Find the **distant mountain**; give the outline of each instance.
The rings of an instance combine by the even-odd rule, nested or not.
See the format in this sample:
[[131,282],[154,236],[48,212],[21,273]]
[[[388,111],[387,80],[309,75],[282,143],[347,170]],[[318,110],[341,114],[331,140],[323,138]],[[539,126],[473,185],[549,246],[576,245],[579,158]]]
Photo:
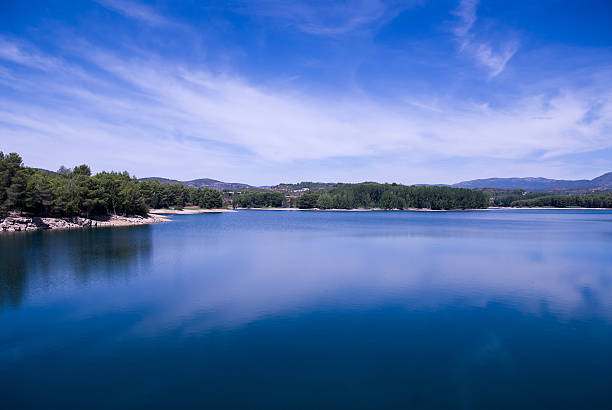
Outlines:
[[612,172],[608,172],[608,173],[602,175],[598,177],[591,180],[591,182],[598,186],[607,187],[612,187]]
[[221,191],[226,189],[231,190],[243,189],[248,188],[252,188],[252,186],[246,184],[240,183],[224,182],[211,179],[206,178],[202,179],[197,179],[189,181],[183,181],[182,183],[187,186],[202,188],[207,188],[216,189]]
[[44,172],[45,173],[53,175],[58,173],[57,172],[49,170],[42,168],[33,168],[33,169]]
[[509,189],[521,189],[527,191],[545,191],[568,190],[575,190],[595,188],[612,188],[612,171],[591,180],[557,180],[553,179],[528,177],[524,178],[497,178],[479,179],[461,182],[453,185],[453,187],[468,188],[486,188]]
[[313,182],[307,182],[303,181],[298,183],[293,184],[289,183],[282,183],[272,187],[275,190],[283,192],[308,191],[329,191],[336,188],[343,184],[337,183]]
[[144,178],[139,178],[139,181],[157,181],[163,183],[168,183],[172,184],[177,183],[182,183],[181,181],[170,179],[159,177],[148,177]]
[[179,183],[185,186],[201,188],[206,188],[215,189],[221,191],[226,190],[235,190],[249,188],[254,188],[251,186],[246,184],[238,183],[229,183],[207,178],[191,180],[187,181],[181,181],[159,177],[149,177],[145,178],[140,178],[139,181],[158,181],[164,183]]

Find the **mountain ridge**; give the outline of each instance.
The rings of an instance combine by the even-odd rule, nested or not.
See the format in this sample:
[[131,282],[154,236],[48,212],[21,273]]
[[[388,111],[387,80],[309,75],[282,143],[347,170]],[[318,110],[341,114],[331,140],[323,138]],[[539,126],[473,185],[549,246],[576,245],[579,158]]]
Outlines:
[[[463,181],[453,184],[411,184],[415,185],[449,186],[457,188],[480,189],[490,188],[495,189],[521,189],[527,191],[544,192],[549,191],[572,190],[596,190],[599,188],[608,189],[612,189],[612,172],[608,172],[589,180],[585,179],[577,180],[572,180],[552,179],[540,177],[526,177],[486,178]],[[155,176],[149,177],[139,178],[139,181],[158,181],[164,183],[178,183],[187,186],[192,187],[216,189],[220,191],[227,190],[235,190],[251,188],[269,189],[278,188],[285,185],[295,185],[293,184],[279,184],[271,186],[254,186],[242,183],[230,182],[225,182],[209,178],[201,178],[185,181]],[[33,168],[40,171],[53,174],[57,172],[41,168]],[[334,183],[315,183],[318,184],[326,184],[332,186],[337,185]]]
[[543,191],[569,189],[612,188],[612,171],[589,180],[584,179],[580,180],[561,180],[538,177],[520,177],[479,179],[464,181],[451,185],[451,187],[477,189],[487,188],[508,189],[521,189],[531,191]]
[[[554,179],[539,177],[519,177],[497,178],[487,178],[464,181],[452,185],[436,184],[442,186],[449,186],[457,188],[482,189],[488,188],[499,189],[519,189],[527,191],[544,192],[548,191],[595,190],[599,188],[608,189],[612,189],[612,172],[608,172],[590,180],[585,179],[577,180],[570,180]],[[160,177],[147,177],[138,179],[144,181],[156,180],[165,183],[178,183],[192,187],[217,189],[221,191],[226,190],[235,190],[251,188],[263,188],[241,183],[229,182],[225,182],[209,178],[202,178],[184,181]],[[268,188],[278,188],[286,184],[279,184]],[[435,185],[433,184],[414,184],[417,185]]]
[[158,181],[164,183],[178,183],[189,187],[204,188],[215,189],[221,191],[226,190],[230,190],[250,188],[255,188],[252,186],[247,184],[230,182],[225,182],[208,178],[202,178],[191,180],[186,181],[182,181],[160,177],[147,177],[143,178],[140,178],[139,181]]

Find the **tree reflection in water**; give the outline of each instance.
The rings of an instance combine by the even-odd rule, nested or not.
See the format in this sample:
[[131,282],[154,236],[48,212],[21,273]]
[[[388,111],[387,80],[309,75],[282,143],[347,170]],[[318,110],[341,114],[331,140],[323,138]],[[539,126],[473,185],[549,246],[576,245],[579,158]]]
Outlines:
[[88,285],[90,281],[101,279],[114,279],[120,276],[124,277],[138,273],[149,266],[152,246],[151,231],[150,225],[133,227],[82,229],[25,233],[21,232],[7,233],[0,236],[0,264],[2,271],[0,278],[0,309],[8,307],[16,308],[20,306],[27,291],[31,292],[37,288],[45,288],[71,279],[81,285]]

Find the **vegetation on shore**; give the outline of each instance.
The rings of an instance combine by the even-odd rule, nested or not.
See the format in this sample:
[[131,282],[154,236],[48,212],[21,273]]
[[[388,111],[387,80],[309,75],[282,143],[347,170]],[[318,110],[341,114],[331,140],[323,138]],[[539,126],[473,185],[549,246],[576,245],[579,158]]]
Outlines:
[[222,195],[217,190],[186,187],[180,184],[167,184],[156,181],[139,181],[126,172],[101,172],[92,176],[90,168],[86,165],[77,166],[72,170],[62,167],[55,173],[23,166],[22,159],[17,153],[4,154],[0,150],[0,212],[16,211],[39,216],[54,216],[58,217],[73,216],[120,215],[147,215],[149,208],[176,207],[181,208],[188,205],[195,205],[204,208],[217,208],[222,206]]
[[492,190],[482,190],[488,193],[491,197],[491,205],[496,206],[504,207],[508,207],[512,206],[512,203],[516,201],[537,198],[551,194],[541,193],[529,193],[522,190],[498,190],[494,189]]
[[311,182],[307,182],[303,181],[298,183],[293,184],[283,183],[276,185],[274,188],[279,191],[284,192],[289,192],[303,190],[307,190],[311,192],[315,192],[320,191],[320,192],[327,191],[342,187],[344,185],[349,185],[344,183],[333,183]]
[[612,193],[602,193],[598,194],[594,193],[584,194],[555,194],[539,192],[528,192],[521,190],[487,189],[482,190],[491,196],[491,205],[503,207],[549,207],[562,208],[571,207],[594,208],[612,208]]
[[232,198],[235,207],[291,207],[303,209],[354,209],[358,208],[403,209],[415,208],[446,209],[486,208],[489,204],[489,197],[483,192],[466,189],[434,186],[407,186],[396,184],[383,184],[371,182],[355,184],[335,184],[335,188],[328,191],[305,192],[301,196],[285,199],[283,193],[256,192],[240,194]]
[[303,182],[298,184],[281,184],[274,188],[282,187],[283,191],[245,191],[230,197],[235,207],[246,208],[258,208],[281,207],[309,209],[423,209],[445,210],[454,209],[481,209],[489,206],[514,207],[557,207],[612,208],[612,193],[602,194],[555,195],[539,192],[526,192],[522,190],[456,188],[444,186],[408,186],[396,184],[382,184],[370,182],[355,184],[335,183],[331,184]]
[[295,207],[306,209],[310,208],[329,209],[374,208],[389,209],[427,208],[437,210],[480,208],[486,208],[489,204],[489,197],[483,192],[466,189],[434,186],[408,186],[396,184],[384,184],[368,182],[356,184],[345,184],[340,187],[324,193],[306,193],[295,201]]
[[[0,214],[14,211],[36,216],[55,217],[118,215],[147,215],[150,208],[172,208],[181,209],[186,206],[195,206],[206,209],[221,208],[223,204],[222,193],[215,189],[191,187],[178,183],[164,183],[157,180],[138,180],[126,172],[101,172],[92,176],[89,166],[82,165],[69,169],[61,167],[56,173],[23,166],[21,157],[15,153],[5,154],[0,151]],[[263,208],[286,207],[305,209],[430,209],[437,210],[486,208],[490,205],[518,207],[561,207],[612,208],[612,194],[553,195],[540,193],[529,193],[519,190],[475,190],[442,186],[413,186],[366,182],[355,184],[336,183],[332,184],[317,183],[283,184],[283,190],[249,190],[227,196],[235,208]]]
[[288,203],[286,196],[280,192],[257,191],[255,192],[248,192],[234,196],[232,200],[234,207],[243,208],[252,208],[275,207],[285,207]]
[[585,194],[581,195],[546,195],[528,199],[515,200],[511,204],[512,207],[546,207],[563,208],[570,207],[593,208],[612,208],[612,194]]

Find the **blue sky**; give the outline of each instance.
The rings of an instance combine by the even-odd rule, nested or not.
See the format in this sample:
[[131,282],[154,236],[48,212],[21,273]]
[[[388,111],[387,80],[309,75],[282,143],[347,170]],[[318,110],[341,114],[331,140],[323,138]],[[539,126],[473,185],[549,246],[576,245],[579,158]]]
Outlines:
[[205,177],[260,185],[307,180],[356,182],[366,180],[408,183],[451,183],[480,177],[539,176],[555,178],[592,178],[612,169],[612,4],[608,1],[489,1],[485,0],[429,1],[218,1],[7,1],[0,2],[0,151],[21,153],[27,165],[51,169],[86,162],[95,170],[127,170],[140,177],[153,175],[182,179]]

